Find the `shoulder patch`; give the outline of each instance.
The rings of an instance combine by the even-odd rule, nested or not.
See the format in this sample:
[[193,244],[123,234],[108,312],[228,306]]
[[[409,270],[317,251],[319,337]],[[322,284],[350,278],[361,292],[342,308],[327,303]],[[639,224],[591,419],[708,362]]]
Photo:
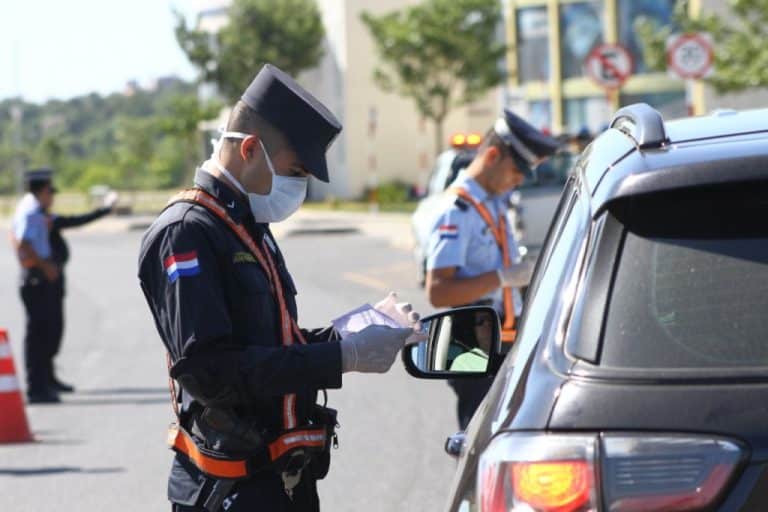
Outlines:
[[461,198],[459,197],[458,196],[454,202],[454,205],[462,211],[467,211],[469,207],[469,205]]
[[172,254],[164,260],[164,267],[170,283],[174,283],[179,277],[183,277],[194,276],[200,274],[200,268],[197,256],[197,251],[191,251],[180,254]]

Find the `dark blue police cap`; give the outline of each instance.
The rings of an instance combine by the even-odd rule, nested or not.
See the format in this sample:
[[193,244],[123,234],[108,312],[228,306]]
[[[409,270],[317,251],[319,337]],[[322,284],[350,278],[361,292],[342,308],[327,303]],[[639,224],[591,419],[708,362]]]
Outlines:
[[342,129],[342,125],[328,109],[287,74],[271,64],[266,64],[260,71],[241,97],[244,102],[264,119],[284,134],[308,171],[322,181],[329,182],[327,163],[325,155],[328,148]]
[[557,140],[543,133],[506,108],[503,114],[494,124],[494,131],[509,149],[524,174],[532,176],[532,171],[541,159],[551,156],[556,152],[560,144]]
[[[40,168],[36,169],[27,170],[24,175],[24,180],[27,190],[46,184],[51,184],[53,176],[53,171],[48,168]],[[56,192],[55,188],[52,192]]]

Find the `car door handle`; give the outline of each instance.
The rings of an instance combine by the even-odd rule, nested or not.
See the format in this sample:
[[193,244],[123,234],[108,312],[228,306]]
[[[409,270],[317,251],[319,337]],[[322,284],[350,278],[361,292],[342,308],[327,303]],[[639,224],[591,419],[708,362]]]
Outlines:
[[465,442],[466,436],[465,431],[461,431],[449,436],[446,440],[444,448],[447,454],[451,455],[453,457],[459,457],[462,451]]

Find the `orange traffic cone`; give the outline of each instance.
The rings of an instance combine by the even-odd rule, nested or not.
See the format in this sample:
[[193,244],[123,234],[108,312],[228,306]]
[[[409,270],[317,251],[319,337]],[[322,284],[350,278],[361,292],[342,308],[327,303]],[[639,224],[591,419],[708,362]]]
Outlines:
[[34,441],[27,420],[18,380],[16,376],[15,368],[6,330],[0,328],[0,443],[25,442]]

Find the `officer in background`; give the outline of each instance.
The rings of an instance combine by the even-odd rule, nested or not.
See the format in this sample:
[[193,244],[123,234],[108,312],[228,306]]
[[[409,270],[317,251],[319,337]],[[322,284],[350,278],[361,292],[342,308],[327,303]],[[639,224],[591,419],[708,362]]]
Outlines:
[[[329,178],[325,152],[342,127],[329,111],[285,73],[268,64],[258,74],[231,112],[228,124],[211,157],[196,173],[195,187],[178,195],[148,230],[143,239],[139,262],[139,280],[169,356],[170,374],[179,385],[178,427],[171,429],[169,440],[176,452],[169,480],[168,495],[175,511],[319,511],[316,483],[328,470],[330,445],[335,443],[336,411],[316,403],[318,391],[342,386],[342,372],[387,372],[412,329],[371,325],[340,340],[332,328],[309,330],[298,328],[294,283],[268,224],[284,220],[298,209],[304,200],[310,175],[327,182]],[[312,254],[304,254],[303,264],[312,265]]]
[[59,272],[59,277],[54,283],[54,305],[50,319],[52,334],[52,340],[50,350],[50,360],[47,366],[49,371],[49,387],[57,392],[74,392],[74,386],[63,382],[55,375],[55,365],[53,361],[60,350],[64,329],[64,300],[66,292],[64,269],[69,260],[70,254],[67,242],[62,235],[61,230],[84,226],[113,212],[119,196],[114,192],[110,192],[104,197],[103,206],[85,214],[77,215],[60,215],[51,213],[50,209],[52,204],[45,208],[45,212],[48,216],[49,232],[49,240],[51,248],[51,260],[57,265]]
[[21,281],[20,292],[26,315],[26,329],[24,345],[27,385],[27,395],[29,403],[55,403],[60,401],[57,391],[50,387],[51,355],[55,341],[55,332],[52,320],[56,309],[56,283],[60,276],[60,270],[52,258],[52,251],[49,239],[50,225],[46,211],[52,204],[55,190],[51,182],[51,171],[46,168],[25,172],[26,193],[18,204],[12,222],[11,239],[21,266]]
[[[515,321],[523,306],[519,288],[529,285],[534,263],[522,260],[507,215],[510,193],[533,174],[533,168],[557,150],[558,142],[537,130],[509,110],[505,111],[485,137],[473,161],[448,189],[441,212],[433,226],[428,246],[426,289],[430,303],[436,307],[456,307],[475,304],[492,305],[502,317],[502,342],[512,344],[516,335]],[[457,409],[460,428],[465,428],[490,386],[492,377],[474,379],[449,380],[458,397]]]

